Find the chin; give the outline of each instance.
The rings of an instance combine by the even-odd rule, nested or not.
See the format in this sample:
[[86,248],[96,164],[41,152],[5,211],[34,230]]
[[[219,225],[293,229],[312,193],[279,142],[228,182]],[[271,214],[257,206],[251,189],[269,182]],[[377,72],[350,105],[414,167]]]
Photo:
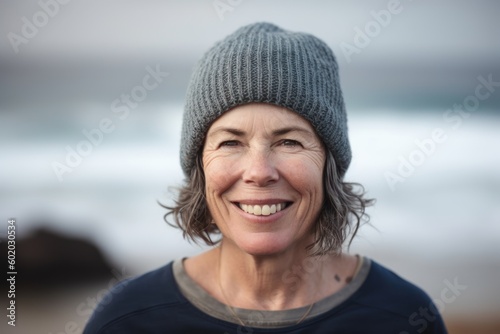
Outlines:
[[[237,247],[246,253],[255,256],[267,256],[276,255],[281,253],[290,248],[293,244],[291,240],[272,234],[270,235],[259,235],[249,236],[236,241]],[[262,233],[256,233],[259,234],[264,234]]]

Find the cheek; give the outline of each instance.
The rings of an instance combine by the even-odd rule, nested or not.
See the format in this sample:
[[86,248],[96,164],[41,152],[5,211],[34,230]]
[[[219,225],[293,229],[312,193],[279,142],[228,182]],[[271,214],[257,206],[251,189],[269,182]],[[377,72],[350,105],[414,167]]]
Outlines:
[[214,222],[218,225],[220,229],[224,229],[223,221],[226,221],[229,214],[229,202],[224,202],[224,196],[227,192],[235,183],[234,178],[229,172],[230,168],[227,163],[223,163],[222,159],[214,159],[204,165],[205,185],[205,194],[208,207]]
[[324,192],[322,170],[319,170],[317,166],[301,166],[301,169],[295,173],[291,173],[290,177],[294,179],[289,181],[295,190],[300,193],[300,201],[298,202],[297,213],[298,220],[306,223],[301,227],[305,228],[309,228],[318,218],[322,208],[324,199]]
[[283,163],[282,174],[294,188],[301,192],[310,193],[314,196],[320,195],[322,198],[323,190],[323,166],[319,163],[313,163],[312,161],[308,163],[304,163],[304,159],[295,160],[293,161],[284,161]]
[[223,159],[207,159],[205,163],[204,159],[205,190],[208,197],[216,195],[220,195],[230,187],[232,183],[231,180],[231,173],[230,175],[231,166]]

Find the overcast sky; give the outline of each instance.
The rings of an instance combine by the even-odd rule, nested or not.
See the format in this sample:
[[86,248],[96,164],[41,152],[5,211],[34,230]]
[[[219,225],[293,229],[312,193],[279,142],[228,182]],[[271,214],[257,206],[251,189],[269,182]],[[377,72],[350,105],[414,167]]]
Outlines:
[[[492,0],[473,1],[457,0],[426,1],[412,0],[390,1],[307,1],[222,0],[188,1],[72,0],[54,7],[56,0],[2,2],[0,6],[0,108],[6,109],[42,104],[56,100],[107,100],[126,82],[133,82],[145,66],[160,63],[171,75],[171,81],[157,98],[162,101],[174,99],[182,100],[192,66],[210,46],[242,25],[258,21],[270,21],[290,30],[309,32],[319,37],[332,47],[338,58],[347,101],[354,105],[368,106],[379,105],[443,105],[473,90],[478,75],[492,73],[500,77],[500,19],[500,2]],[[366,46],[359,46],[359,32],[373,29]],[[52,4],[46,6],[53,16],[44,13],[41,3]],[[345,50],[349,46],[357,48],[358,52],[347,54]],[[490,106],[498,105],[498,98],[488,100]],[[29,35],[29,23],[34,25],[36,30]],[[383,23],[376,23],[377,12]],[[389,18],[381,13],[391,13]]]

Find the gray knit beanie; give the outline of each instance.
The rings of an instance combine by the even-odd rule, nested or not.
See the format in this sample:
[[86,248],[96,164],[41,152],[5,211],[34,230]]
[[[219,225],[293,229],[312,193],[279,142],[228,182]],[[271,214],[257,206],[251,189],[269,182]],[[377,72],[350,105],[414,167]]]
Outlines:
[[344,104],[338,76],[338,67],[334,54],[325,43],[312,35],[287,31],[268,23],[256,23],[241,28],[213,46],[200,60],[193,74],[188,88],[183,119],[180,156],[182,169],[189,179],[209,127],[213,121],[225,112],[236,106],[253,102],[268,103],[284,107],[296,112],[310,122],[328,149],[333,153],[339,174],[344,175],[350,163],[351,153],[347,132],[347,122]]

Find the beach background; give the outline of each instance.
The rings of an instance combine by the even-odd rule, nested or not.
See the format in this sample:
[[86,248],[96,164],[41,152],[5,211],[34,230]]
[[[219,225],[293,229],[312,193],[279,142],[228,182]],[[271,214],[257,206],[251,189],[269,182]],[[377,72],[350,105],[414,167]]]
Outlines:
[[[7,268],[6,240],[8,219],[15,218],[18,268],[16,291],[16,327],[10,326],[2,314],[1,333],[80,333],[94,305],[117,279],[138,275],[177,258],[197,254],[205,248],[184,241],[180,232],[164,223],[165,210],[156,202],[171,203],[175,189],[183,180],[178,155],[184,95],[193,65],[211,45],[243,25],[259,21],[269,21],[287,29],[312,33],[327,43],[337,56],[347,110],[353,159],[345,180],[361,183],[377,202],[369,211],[372,224],[363,226],[349,251],[370,257],[423,288],[439,306],[450,333],[500,333],[500,41],[500,3],[493,1],[276,1],[94,1],[23,1],[0,4],[0,231],[5,272]],[[8,286],[3,284],[0,299],[3,311],[8,305]],[[157,79],[148,81],[150,90],[143,87],[146,74]],[[74,150],[81,158],[67,157]],[[84,243],[91,246],[72,247]]]

